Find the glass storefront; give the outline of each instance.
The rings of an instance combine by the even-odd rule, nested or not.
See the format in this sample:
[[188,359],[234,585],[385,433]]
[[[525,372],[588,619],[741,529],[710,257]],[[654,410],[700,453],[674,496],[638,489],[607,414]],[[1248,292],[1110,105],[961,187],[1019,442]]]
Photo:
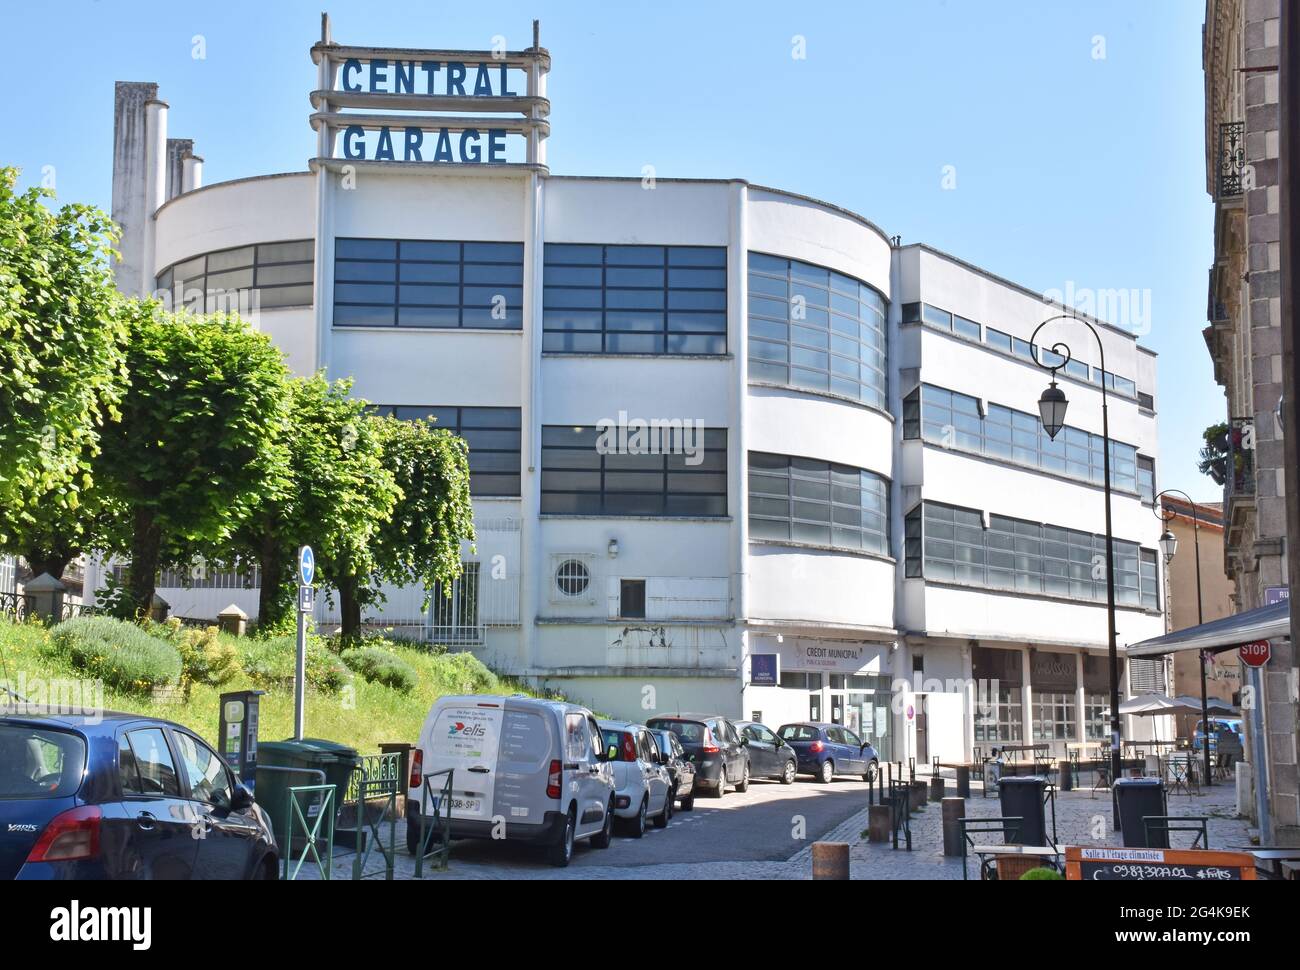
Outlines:
[[846,726],[865,741],[871,741],[883,762],[893,757],[892,729],[892,698],[890,677],[883,675],[852,675],[797,671],[782,671],[780,685],[782,689],[806,693],[807,701],[806,707],[808,720],[830,722]]

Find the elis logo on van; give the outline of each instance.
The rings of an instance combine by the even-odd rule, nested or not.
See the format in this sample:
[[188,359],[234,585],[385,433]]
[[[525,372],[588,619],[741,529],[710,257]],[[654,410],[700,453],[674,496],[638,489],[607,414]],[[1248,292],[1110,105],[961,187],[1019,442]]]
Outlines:
[[486,735],[486,729],[482,724],[468,725],[462,722],[454,722],[450,727],[448,737],[480,738]]

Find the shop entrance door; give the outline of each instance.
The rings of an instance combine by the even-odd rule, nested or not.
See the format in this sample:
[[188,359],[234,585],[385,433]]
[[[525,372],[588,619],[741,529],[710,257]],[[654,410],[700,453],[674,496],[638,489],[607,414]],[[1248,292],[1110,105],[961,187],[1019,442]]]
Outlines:
[[917,757],[918,764],[924,764],[929,761],[928,746],[928,734],[926,706],[927,695],[919,694],[915,696],[915,714]]

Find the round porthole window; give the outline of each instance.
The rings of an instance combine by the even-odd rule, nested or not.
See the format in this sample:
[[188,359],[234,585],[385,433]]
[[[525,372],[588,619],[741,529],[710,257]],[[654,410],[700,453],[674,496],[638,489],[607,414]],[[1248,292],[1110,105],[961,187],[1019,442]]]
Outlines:
[[570,559],[561,563],[556,574],[556,580],[558,588],[565,596],[574,597],[582,595],[588,588],[590,580],[590,573],[586,565],[577,559]]

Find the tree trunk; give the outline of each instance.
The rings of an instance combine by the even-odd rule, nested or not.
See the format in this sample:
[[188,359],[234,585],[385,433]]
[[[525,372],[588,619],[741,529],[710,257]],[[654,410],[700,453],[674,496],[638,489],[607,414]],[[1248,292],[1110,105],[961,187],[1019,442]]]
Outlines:
[[359,636],[361,627],[361,606],[356,593],[356,582],[353,576],[342,576],[340,580],[338,589],[340,601],[341,627],[341,640],[345,643]]
[[286,614],[284,588],[284,552],[269,532],[262,540],[259,557],[261,580],[257,621],[260,629],[275,629],[282,623]]
[[152,601],[155,594],[161,543],[161,530],[151,512],[138,508],[135,513],[128,587],[130,599],[134,607],[133,611],[137,618],[150,615]]
[[63,550],[34,549],[23,552],[23,557],[31,570],[33,577],[47,573],[56,579],[61,579],[69,563],[76,557],[77,553]]

